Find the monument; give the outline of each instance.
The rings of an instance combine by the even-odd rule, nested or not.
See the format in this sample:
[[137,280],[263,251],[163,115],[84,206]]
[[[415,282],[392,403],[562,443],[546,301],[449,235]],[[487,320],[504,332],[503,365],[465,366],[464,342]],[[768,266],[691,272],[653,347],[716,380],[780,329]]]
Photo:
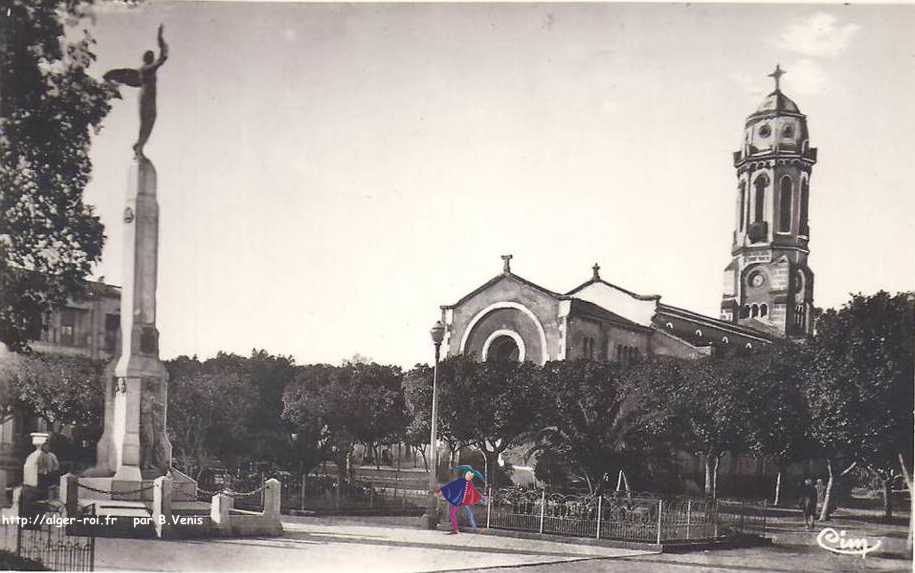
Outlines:
[[106,368],[104,432],[97,446],[97,465],[92,474],[99,477],[110,477],[117,482],[140,482],[168,474],[171,464],[171,446],[166,434],[167,371],[159,358],[159,333],[156,326],[156,292],[157,288],[159,211],[157,200],[157,174],[152,162],[143,153],[156,118],[156,71],[167,60],[168,50],[161,25],[158,30],[159,58],[150,50],[143,55],[143,65],[138,69],[117,69],[104,74],[106,80],[140,88],[139,105],[140,127],[138,140],[133,146],[135,157],[129,171],[126,204],[123,215],[125,246],[120,320],[122,339],[119,356]]
[[234,498],[223,491],[209,502],[198,501],[197,482],[171,466],[173,450],[166,433],[168,372],[159,358],[159,334],[156,324],[158,261],[159,211],[157,200],[157,174],[152,162],[143,152],[156,119],[156,72],[167,59],[168,51],[161,25],[158,32],[159,58],[151,51],[145,52],[141,68],[113,70],[105,74],[105,80],[140,88],[139,103],[140,126],[138,139],[133,146],[134,160],[130,168],[123,219],[125,244],[121,304],[121,342],[118,357],[106,367],[104,431],[97,445],[97,462],[95,467],[79,476],[68,474],[61,477],[60,496],[69,514],[78,515],[91,504],[93,516],[105,516],[105,526],[92,527],[92,535],[115,537],[196,537],[218,535],[275,535],[281,533],[280,508],[281,483],[273,478],[264,484],[264,510],[260,512],[242,512],[233,508]]

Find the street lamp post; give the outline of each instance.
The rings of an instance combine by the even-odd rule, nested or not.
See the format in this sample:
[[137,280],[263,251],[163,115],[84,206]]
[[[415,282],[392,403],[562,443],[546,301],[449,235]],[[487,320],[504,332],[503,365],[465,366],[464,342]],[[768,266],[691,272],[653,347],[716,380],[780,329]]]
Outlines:
[[429,482],[430,498],[426,516],[426,525],[428,529],[435,529],[437,525],[437,504],[435,490],[437,483],[436,475],[437,465],[437,450],[436,446],[437,438],[437,370],[440,353],[440,347],[444,337],[445,327],[441,321],[437,321],[429,331],[435,348],[435,360],[433,370],[433,389],[431,415],[430,458],[431,469],[429,473]]

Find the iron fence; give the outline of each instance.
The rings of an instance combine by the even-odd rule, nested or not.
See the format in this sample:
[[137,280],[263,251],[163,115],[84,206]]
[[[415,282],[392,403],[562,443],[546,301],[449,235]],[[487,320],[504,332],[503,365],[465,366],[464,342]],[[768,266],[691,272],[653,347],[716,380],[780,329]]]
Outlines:
[[70,535],[64,510],[60,504],[38,501],[33,503],[18,516],[6,515],[0,524],[0,548],[15,554],[20,557],[38,562],[47,569],[62,571],[93,571],[95,556],[95,537],[91,536]]
[[338,484],[336,479],[325,476],[316,477],[310,476],[306,478],[290,478],[282,481],[281,511],[286,512],[293,510],[305,510],[321,512],[347,512],[352,513],[369,512],[376,513],[415,514],[421,511],[428,499],[428,493],[421,490],[405,489],[395,482],[388,485],[379,485],[362,481],[355,481]]
[[765,535],[765,505],[698,498],[658,497],[650,494],[620,493],[608,495],[568,495],[549,493],[545,490],[511,488],[490,493],[485,504],[473,508],[479,524],[485,523],[487,527],[567,536],[654,543],[658,544],[707,541],[737,535]]
[[210,480],[198,482],[197,497],[199,501],[210,501],[212,496],[220,493],[228,495],[233,498],[233,508],[238,509],[257,512],[264,512],[265,490],[266,479],[263,474],[241,478],[226,476],[220,476],[220,480],[216,481]]

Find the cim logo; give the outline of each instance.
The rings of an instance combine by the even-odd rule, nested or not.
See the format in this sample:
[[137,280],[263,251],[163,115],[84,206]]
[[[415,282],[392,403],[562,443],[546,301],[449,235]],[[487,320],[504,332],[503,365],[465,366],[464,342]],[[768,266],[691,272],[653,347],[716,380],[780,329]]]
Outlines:
[[824,549],[838,554],[849,555],[859,555],[865,558],[867,554],[879,548],[881,543],[879,540],[875,544],[871,545],[867,538],[846,538],[846,531],[837,531],[832,528],[825,528],[818,533],[816,540],[819,546]]

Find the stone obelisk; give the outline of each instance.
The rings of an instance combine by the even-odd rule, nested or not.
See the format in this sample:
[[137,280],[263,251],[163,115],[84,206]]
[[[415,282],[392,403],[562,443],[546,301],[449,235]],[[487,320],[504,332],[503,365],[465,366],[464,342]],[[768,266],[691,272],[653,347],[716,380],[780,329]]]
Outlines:
[[140,88],[139,103],[140,128],[138,138],[133,147],[135,160],[130,169],[124,218],[124,273],[121,300],[121,338],[120,355],[106,370],[104,433],[97,446],[97,465],[93,473],[113,477],[114,481],[129,482],[158,477],[168,472],[171,465],[171,446],[166,435],[167,372],[159,358],[158,331],[156,327],[156,304],[159,218],[156,169],[143,152],[156,120],[157,71],[168,58],[168,47],[164,39],[164,26],[160,25],[157,38],[160,50],[158,59],[152,50],[143,54],[141,68],[113,69],[104,75],[106,81]]
[[131,165],[124,219],[124,274],[121,298],[121,347],[119,357],[108,366],[106,380],[104,433],[97,447],[98,467],[119,481],[139,481],[166,474],[171,464],[171,446],[165,433],[168,374],[158,355],[158,330],[156,326],[156,294],[157,286],[159,211],[156,195],[157,187],[156,172],[151,160],[141,156]]

